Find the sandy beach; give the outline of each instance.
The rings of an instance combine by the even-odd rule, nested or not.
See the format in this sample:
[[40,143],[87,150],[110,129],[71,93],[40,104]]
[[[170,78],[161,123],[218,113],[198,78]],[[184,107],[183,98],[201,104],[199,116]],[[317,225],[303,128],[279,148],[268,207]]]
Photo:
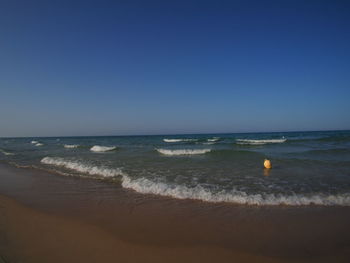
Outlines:
[[339,0],[309,1],[250,0],[246,1],[140,1],[34,1],[0,1],[0,263],[235,263],[350,263],[350,71],[350,1]]
[[269,207],[240,206],[229,204],[211,204],[199,201],[179,200],[139,194],[118,187],[114,184],[94,180],[66,177],[32,169],[15,168],[7,164],[1,164],[0,173],[1,180],[0,193],[1,214],[0,223],[0,245],[2,260],[8,262],[165,262],[255,262],[348,262],[350,255],[350,232],[348,226],[350,215],[350,209],[345,207],[291,207],[285,206]]

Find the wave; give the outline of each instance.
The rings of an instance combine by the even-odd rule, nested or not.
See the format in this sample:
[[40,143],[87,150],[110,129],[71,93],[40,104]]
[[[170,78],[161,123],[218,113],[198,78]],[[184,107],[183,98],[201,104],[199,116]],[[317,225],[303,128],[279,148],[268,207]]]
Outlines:
[[214,137],[206,140],[209,142],[216,142],[220,140],[220,137]]
[[103,152],[112,151],[116,149],[118,147],[112,146],[100,146],[96,145],[92,147],[91,146],[90,151],[97,152]]
[[0,149],[0,152],[4,154],[5,155],[9,156],[12,155],[16,155],[14,153],[8,152],[2,149]]
[[40,142],[34,140],[30,142],[32,143],[30,144],[36,144]]
[[160,153],[166,155],[170,155],[174,156],[179,155],[190,155],[203,154],[207,153],[211,151],[211,149],[173,149],[175,150],[167,149],[155,149]]
[[85,173],[91,175],[106,177],[111,177],[122,176],[123,174],[122,170],[119,168],[115,168],[113,169],[95,166],[75,161],[67,160],[63,158],[55,157],[45,157],[40,161],[45,164],[57,166],[76,171],[76,172]]
[[182,185],[175,185],[159,182],[155,182],[143,177],[135,179],[132,179],[119,168],[108,168],[95,166],[76,161],[69,160],[57,157],[45,157],[40,161],[45,164],[57,166],[83,173],[91,175],[109,178],[114,177],[121,177],[121,183],[124,188],[133,190],[139,193],[146,194],[151,194],[170,197],[178,199],[191,199],[215,203],[222,202],[246,205],[255,205],[259,206],[270,205],[282,205],[297,206],[314,205],[333,206],[337,205],[342,206],[350,206],[350,193],[329,195],[330,194],[314,194],[310,195],[294,194],[290,195],[262,193],[260,194],[247,194],[246,192],[233,189],[230,191],[222,191],[215,193],[198,185],[192,188]]
[[45,144],[41,143],[39,143],[39,142],[34,145],[36,146],[43,146]]
[[236,139],[236,143],[239,144],[259,145],[261,145],[271,143],[283,143],[287,141],[287,139],[269,139],[261,140],[243,139]]
[[234,190],[227,192],[221,191],[223,192],[214,193],[200,186],[198,186],[191,188],[179,185],[170,185],[163,183],[157,183],[145,178],[140,178],[133,180],[127,176],[123,176],[122,185],[125,188],[131,189],[137,192],[145,194],[152,194],[171,197],[178,199],[191,199],[217,203],[218,202],[224,202],[248,205],[288,205],[293,206],[314,205],[335,206],[333,205],[346,206],[350,206],[350,194],[327,195],[323,194],[315,194],[310,196],[298,194],[289,195],[275,194],[248,194],[242,191]]
[[76,148],[80,146],[78,145],[73,145],[75,144],[72,145],[66,144],[65,143],[64,148],[68,148],[68,149],[72,148]]
[[295,142],[307,142],[309,141],[314,142],[312,141],[318,142],[316,141],[323,142],[346,142],[350,141],[350,135],[346,134],[335,134],[333,135],[327,135],[301,136],[291,137],[293,136],[288,137],[288,141]]
[[197,139],[168,139],[166,138],[162,140],[165,142],[173,143],[176,142],[195,142],[199,140]]

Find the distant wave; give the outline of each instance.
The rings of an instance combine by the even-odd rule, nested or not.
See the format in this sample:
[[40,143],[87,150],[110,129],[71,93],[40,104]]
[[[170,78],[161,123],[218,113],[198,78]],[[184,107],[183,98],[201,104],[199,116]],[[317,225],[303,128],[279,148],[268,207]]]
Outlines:
[[345,206],[350,206],[350,194],[329,195],[317,194],[308,196],[299,194],[288,195],[276,194],[248,194],[242,191],[232,190],[228,192],[221,191],[223,192],[214,193],[200,186],[198,186],[191,188],[179,185],[170,185],[163,183],[157,183],[145,178],[140,178],[133,180],[127,176],[123,176],[122,186],[126,188],[132,189],[139,193],[148,194],[152,194],[171,197],[179,199],[191,199],[209,202],[224,202],[251,205],[288,205],[294,206],[311,205],[319,205],[332,206],[336,205]]
[[81,173],[85,173],[91,175],[96,175],[104,177],[114,177],[123,175],[123,171],[119,168],[115,168],[113,169],[95,166],[76,161],[73,161],[62,158],[56,157],[45,157],[40,161],[45,164],[57,166],[76,171]]
[[69,145],[70,144],[66,144],[65,143],[64,148],[76,148],[80,146],[78,145],[73,145],[75,144]]
[[259,145],[260,145],[272,143],[283,143],[287,141],[287,139],[270,139],[260,140],[242,139],[236,139],[236,143],[239,144]]
[[209,142],[216,142],[220,140],[220,137],[214,137],[207,140]]
[[4,155],[11,156],[9,155],[14,155],[14,153],[8,152],[2,149],[0,149],[0,152],[4,154]]
[[35,140],[31,141],[31,144],[37,144],[39,142],[37,141],[33,141]]
[[168,139],[166,138],[162,140],[165,142],[173,143],[176,142],[195,142],[199,140],[197,139]]
[[97,145],[93,146],[91,149],[90,147],[90,151],[97,152],[103,152],[112,151],[116,149],[118,147],[113,146],[107,147],[109,146],[100,146]]
[[180,142],[183,140],[181,139],[163,139],[164,142]]
[[36,143],[35,146],[43,146],[45,144],[41,143]]
[[211,151],[211,149],[172,149],[174,150],[168,149],[155,149],[160,153],[166,155],[174,155],[172,156],[181,155],[190,155],[203,154],[207,153]]
[[288,137],[288,141],[293,142],[307,142],[311,141],[318,142],[316,141],[323,142],[346,142],[350,141],[350,136],[348,135],[329,135],[327,136],[306,136],[292,137]]

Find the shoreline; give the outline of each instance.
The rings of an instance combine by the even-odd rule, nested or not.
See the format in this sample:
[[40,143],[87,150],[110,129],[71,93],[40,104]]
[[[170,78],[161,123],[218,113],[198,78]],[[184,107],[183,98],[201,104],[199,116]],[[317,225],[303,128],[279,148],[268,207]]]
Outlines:
[[218,261],[223,262],[294,262],[347,262],[350,258],[350,231],[348,227],[350,212],[349,207],[253,207],[224,204],[212,204],[198,201],[182,200],[138,194],[106,182],[55,175],[47,172],[14,167],[1,163],[0,170],[1,238],[1,256],[6,257],[7,262],[17,262],[16,256],[27,262],[75,262],[79,261],[92,262],[114,262],[117,258],[124,262],[208,262]]
[[[321,194],[308,195],[300,194],[289,195],[269,194],[262,195],[256,194],[248,194],[248,200],[244,192],[241,195],[239,192],[230,196],[230,192],[222,194],[211,194],[209,190],[203,190],[201,194],[192,191],[193,188],[188,188],[185,186],[179,186],[174,188],[181,194],[179,196],[173,188],[169,191],[157,192],[157,187],[163,187],[163,183],[152,183],[153,187],[143,185],[137,180],[131,179],[128,175],[118,171],[107,170],[107,174],[116,172],[116,176],[120,177],[116,182],[114,178],[103,177],[98,173],[86,173],[86,169],[93,169],[98,166],[84,167],[83,171],[78,170],[65,167],[68,171],[71,170],[79,174],[71,174],[66,171],[62,171],[52,170],[37,166],[32,166],[20,165],[16,163],[8,161],[0,161],[0,164],[8,165],[23,169],[28,169],[53,175],[86,180],[93,180],[102,181],[108,184],[112,184],[118,187],[122,186],[126,191],[130,191],[137,194],[155,196],[155,198],[170,198],[180,200],[218,204],[223,204],[235,206],[245,206],[252,207],[256,206],[273,207],[319,207],[329,206],[350,207],[350,197],[348,193],[332,194],[323,195]],[[264,176],[269,176],[269,171],[263,170]],[[101,167],[101,170],[103,174],[105,168]],[[85,174],[81,177],[79,173]],[[47,159],[52,157],[43,157]],[[58,164],[58,167],[63,166]],[[55,164],[53,166],[57,168]]]

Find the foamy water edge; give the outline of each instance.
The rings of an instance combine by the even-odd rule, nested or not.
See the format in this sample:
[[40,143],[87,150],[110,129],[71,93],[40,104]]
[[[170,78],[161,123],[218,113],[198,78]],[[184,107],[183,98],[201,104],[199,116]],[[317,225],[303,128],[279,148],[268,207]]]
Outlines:
[[83,162],[69,160],[57,157],[45,157],[40,161],[45,164],[61,167],[82,173],[104,177],[114,177],[121,176],[122,187],[133,190],[139,193],[147,194],[151,194],[170,197],[178,199],[191,199],[214,203],[223,202],[246,205],[255,205],[259,206],[268,205],[278,205],[301,206],[311,205],[334,206],[350,206],[350,193],[329,195],[330,194],[314,194],[309,196],[298,194],[287,195],[277,194],[268,194],[264,193],[258,194],[248,194],[243,191],[233,189],[229,191],[222,191],[215,193],[198,185],[192,188],[182,185],[173,185],[160,182],[155,182],[143,177],[135,179],[131,178],[119,168],[112,168],[100,167],[82,163]]

